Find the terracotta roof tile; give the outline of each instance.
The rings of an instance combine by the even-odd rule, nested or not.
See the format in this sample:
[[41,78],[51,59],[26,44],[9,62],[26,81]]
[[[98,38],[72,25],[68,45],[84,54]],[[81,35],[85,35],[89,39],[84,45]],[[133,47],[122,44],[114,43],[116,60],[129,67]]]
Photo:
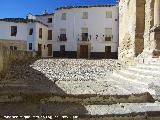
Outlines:
[[31,19],[17,18],[2,18],[4,19],[0,19],[0,21],[10,22],[19,23],[26,23],[33,22],[31,23],[37,22],[46,26],[47,26],[47,25],[39,21]]
[[85,8],[98,7],[112,7],[117,5],[115,4],[107,4],[105,5],[98,5],[84,6],[64,6],[54,9],[57,10],[67,9],[78,8]]

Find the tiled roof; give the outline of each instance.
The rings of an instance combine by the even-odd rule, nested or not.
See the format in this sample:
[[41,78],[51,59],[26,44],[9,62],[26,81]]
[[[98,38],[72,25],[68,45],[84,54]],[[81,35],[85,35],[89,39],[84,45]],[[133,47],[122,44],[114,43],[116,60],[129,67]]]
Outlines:
[[33,22],[31,23],[37,22],[46,26],[47,26],[47,25],[39,21],[31,19],[17,18],[2,18],[4,19],[0,19],[0,21],[10,22],[19,23],[26,23]]
[[98,7],[112,7],[117,5],[115,4],[109,4],[105,5],[98,5],[84,6],[65,6],[57,8],[54,10],[59,10],[66,9],[79,8],[85,8]]

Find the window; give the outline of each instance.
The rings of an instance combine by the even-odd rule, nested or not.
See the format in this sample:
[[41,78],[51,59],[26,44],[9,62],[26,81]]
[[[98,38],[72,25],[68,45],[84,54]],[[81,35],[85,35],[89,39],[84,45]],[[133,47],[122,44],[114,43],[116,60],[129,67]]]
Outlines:
[[82,41],[88,41],[88,28],[82,28]]
[[42,28],[39,28],[39,38],[42,38]]
[[52,23],[52,18],[48,18],[48,23]]
[[52,30],[48,30],[48,40],[52,40]]
[[66,13],[63,13],[61,17],[61,20],[66,20]]
[[112,11],[107,11],[106,14],[106,18],[112,18]]
[[83,12],[82,17],[82,19],[88,19],[88,12]]
[[32,50],[32,43],[29,43],[29,50]]
[[18,47],[14,46],[14,50],[17,50],[17,48]]
[[17,32],[17,26],[11,26],[11,36],[16,36]]
[[10,46],[10,50],[14,50],[13,46]]
[[105,35],[112,35],[112,28],[106,28],[105,31]]
[[29,31],[29,35],[32,35],[33,33],[33,29],[32,27]]
[[10,46],[10,50],[17,50],[17,47],[15,46]]
[[60,29],[60,41],[67,41],[66,33],[66,29]]
[[111,46],[105,46],[105,53],[111,53]]
[[61,30],[60,28],[60,34],[66,34],[66,29],[62,28]]

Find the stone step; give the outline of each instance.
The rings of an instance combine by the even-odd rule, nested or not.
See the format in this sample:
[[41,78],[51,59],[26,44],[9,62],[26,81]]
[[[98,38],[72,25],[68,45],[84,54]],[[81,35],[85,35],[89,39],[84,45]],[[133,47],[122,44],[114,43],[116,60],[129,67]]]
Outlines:
[[137,74],[145,74],[143,75],[148,76],[148,75],[151,76],[157,77],[155,76],[160,77],[160,71],[156,71],[144,69],[140,69],[135,67],[130,67],[125,69],[129,72],[134,72],[135,74],[139,73]]
[[158,102],[154,102],[156,103],[124,103],[114,104],[109,106],[105,105],[90,105],[86,106],[86,108],[89,113],[89,114],[93,115],[97,115],[97,114],[101,115],[112,114],[117,115],[115,114],[120,114],[124,115],[123,114],[131,113],[135,112],[134,113],[144,112],[151,111],[160,111],[160,103]]
[[154,71],[160,71],[160,66],[156,66],[145,64],[139,64],[133,67],[138,68],[144,70],[144,69]]
[[132,79],[135,80],[136,79],[137,81],[139,77],[139,80],[141,78],[145,78],[143,79],[147,78],[145,79],[150,78],[154,78],[152,76],[148,76],[150,77],[139,74],[136,74],[132,72],[129,72],[124,70],[122,71],[117,72],[119,73],[115,73],[117,74],[124,77],[128,80]]
[[160,66],[160,61],[149,61],[144,64],[146,64],[156,66]]
[[12,94],[0,94],[0,103],[9,103],[11,104],[15,102],[18,103],[42,103],[40,102],[49,103],[47,102],[56,103],[54,102],[64,103],[68,102],[71,103],[87,105],[109,105],[119,103],[144,103],[151,102],[151,103],[155,102],[155,101],[151,95],[147,92],[144,92],[146,93],[123,95],[106,95],[88,94],[74,95],[68,94],[64,95],[48,94],[31,94],[33,95],[29,94],[20,93]]
[[142,72],[142,73],[134,71],[135,70],[130,70],[124,69],[120,71],[117,73],[125,76],[129,78],[140,78],[138,77],[150,79],[159,78],[159,75],[154,75],[146,74]]
[[[138,120],[142,120],[147,118],[151,116],[154,117],[160,117],[160,104],[159,102],[151,103],[120,103],[109,105],[85,105],[72,103],[64,102],[66,103],[62,103],[56,102],[58,103],[53,103],[47,102],[49,103],[42,103],[38,104],[32,103],[25,104],[27,103],[11,103],[13,104],[5,103],[0,103],[0,115],[3,116],[7,116],[5,115],[11,116],[15,115],[26,116],[43,116],[45,115],[50,116],[48,115],[57,116],[65,116],[63,115],[70,117],[77,116],[77,117],[82,119],[87,118],[86,120],[88,120],[93,117],[93,119],[91,120],[96,120],[98,117],[98,120],[100,120],[105,117],[109,117],[109,118],[113,117],[117,117],[120,118],[116,120],[125,120],[127,119],[123,119],[128,116],[130,119],[131,120],[131,116],[132,117],[138,116],[135,118],[140,118]],[[114,118],[110,120],[115,120]],[[137,120],[138,119],[135,119],[133,120]],[[107,120],[105,119],[104,119],[102,120]]]
[[142,83],[148,85],[149,88],[151,84],[157,84],[155,85],[160,86],[160,81],[158,76],[154,76],[142,74],[136,72],[135,74],[133,71],[121,70],[123,71],[121,71],[117,74],[123,77],[123,79],[124,79],[132,81],[137,81],[142,84]]
[[112,80],[114,77],[114,80],[118,81],[117,80],[121,82],[121,83],[125,82],[124,83],[128,82],[132,84],[138,85],[142,85],[146,87],[148,87],[148,83],[145,83],[147,82],[137,80],[134,76],[134,78],[129,78],[124,75],[126,74],[122,74],[114,73],[111,75]]
[[113,86],[118,85],[116,86],[121,87],[126,90],[127,90],[131,93],[139,93],[148,92],[153,95],[155,94],[155,91],[151,89],[150,90],[148,85],[149,84],[147,84],[143,82],[138,81],[126,78],[126,77],[119,75],[115,74],[110,77],[111,84],[115,85]]

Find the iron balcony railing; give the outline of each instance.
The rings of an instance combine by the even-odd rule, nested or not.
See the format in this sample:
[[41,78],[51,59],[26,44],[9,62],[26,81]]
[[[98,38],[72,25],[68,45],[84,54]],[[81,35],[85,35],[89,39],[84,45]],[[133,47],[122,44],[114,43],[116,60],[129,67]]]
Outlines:
[[67,37],[66,34],[60,34],[60,36],[58,36],[58,41],[67,41]]

